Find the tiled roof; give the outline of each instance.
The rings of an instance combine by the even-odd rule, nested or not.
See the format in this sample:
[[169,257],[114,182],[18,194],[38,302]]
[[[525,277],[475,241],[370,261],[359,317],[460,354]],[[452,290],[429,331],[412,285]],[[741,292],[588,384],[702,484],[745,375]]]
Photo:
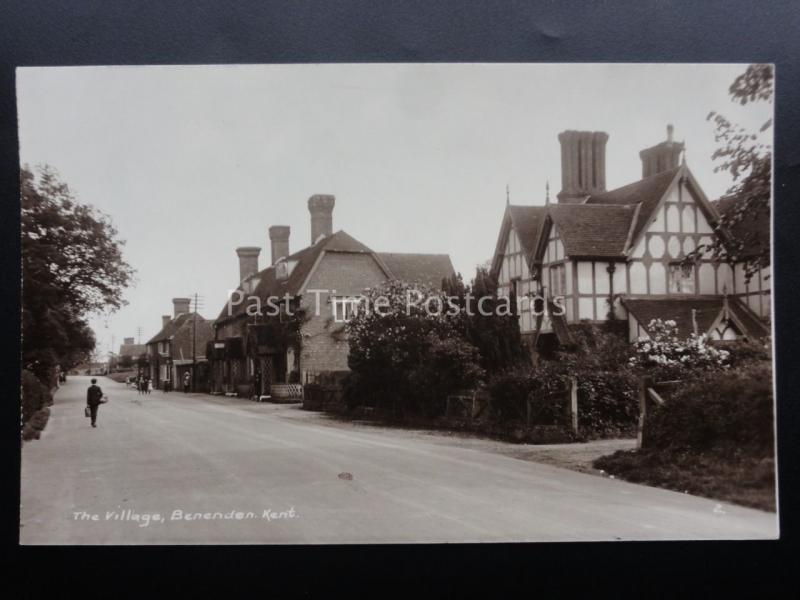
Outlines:
[[729,308],[734,315],[743,325],[746,329],[748,334],[752,337],[765,337],[771,334],[770,328],[762,321],[748,308],[738,298],[733,301],[729,302]]
[[538,236],[547,213],[547,207],[543,206],[526,206],[510,205],[508,208],[513,227],[517,234],[526,254],[530,256],[535,252],[538,241]]
[[[281,280],[277,280],[274,266],[270,265],[251,278],[259,281],[253,295],[265,300],[269,297],[295,296],[302,293],[301,286],[311,271],[322,252],[332,252],[374,254],[371,249],[345,232],[341,230],[289,256],[284,260],[288,263],[296,262],[288,278]],[[450,275],[454,272],[448,255],[410,254],[380,254],[379,257],[396,278],[430,282],[434,285],[440,286],[442,278]],[[244,312],[247,305],[245,301],[233,306],[229,316],[227,302],[220,313],[217,324],[236,317]]]
[[[732,238],[743,242],[744,246],[740,258],[746,258],[756,256],[769,251],[770,245],[771,230],[770,215],[768,210],[759,210],[747,215],[732,227],[728,229],[728,234]],[[743,204],[744,199],[733,197],[728,197],[717,200],[715,204],[718,211],[723,218],[732,213]]]
[[548,206],[548,213],[552,219],[564,244],[566,254],[571,257],[585,256],[600,257],[623,257],[631,227],[631,221],[636,212],[636,205],[605,205],[562,204]]
[[[696,310],[696,319],[699,333],[707,333],[716,320],[723,308],[723,296],[712,298],[687,298],[643,299],[621,298],[625,308],[630,311],[642,327],[647,331],[649,323],[654,319],[675,320],[680,337],[687,337],[693,332],[692,309]],[[744,333],[750,337],[759,338],[769,334],[769,329],[748,309],[736,298],[728,298],[730,310],[746,329]]]
[[523,248],[527,260],[532,264],[538,243],[539,234],[547,213],[547,206],[533,206],[507,205],[504,214],[490,270],[493,276],[497,278],[502,262],[502,258],[505,253],[509,230],[513,227]]
[[120,357],[124,356],[128,356],[137,357],[146,351],[146,344],[124,344],[120,346],[119,355]]
[[[252,276],[247,280],[257,280],[258,284],[252,294],[262,299],[270,297],[282,297],[287,293],[291,296],[295,295],[318,258],[328,243],[338,236],[342,239],[335,244],[339,248],[347,247],[348,239],[354,239],[342,231],[341,231],[319,240],[314,244],[292,254],[284,259],[287,264],[296,263],[286,280],[279,280],[276,276],[275,265],[271,265]],[[232,306],[229,314],[228,305],[226,301],[217,320],[217,324],[236,317],[245,311],[247,303],[241,302]],[[361,252],[360,243],[356,242],[357,246],[353,246],[355,252]],[[237,289],[242,292],[241,284]]]
[[590,196],[584,205],[633,205],[641,203],[641,207],[633,231],[632,239],[636,239],[652,217],[653,213],[672,182],[682,167],[677,167],[613,190]]
[[416,282],[439,288],[443,279],[450,277],[454,274],[454,269],[449,255],[445,254],[388,253],[378,253],[379,257],[388,268],[394,278],[410,282]]
[[[172,337],[183,324],[188,321],[191,321],[191,317],[197,313],[182,313],[165,324],[157,334],[147,342],[147,345],[167,340]],[[204,321],[203,316],[197,315],[200,320]]]

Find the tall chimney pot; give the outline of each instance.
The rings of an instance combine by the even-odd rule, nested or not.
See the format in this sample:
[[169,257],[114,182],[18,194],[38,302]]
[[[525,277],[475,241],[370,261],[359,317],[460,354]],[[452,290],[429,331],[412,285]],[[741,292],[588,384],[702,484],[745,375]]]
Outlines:
[[166,326],[172,319],[173,318],[169,315],[162,315],[162,328]]
[[329,236],[333,233],[332,213],[335,203],[335,196],[326,194],[315,194],[310,197],[308,201],[308,207],[311,219],[311,242],[312,246],[321,236]]
[[271,251],[271,264],[275,264],[280,258],[288,256],[290,253],[289,241],[290,235],[290,227],[282,225],[275,225],[268,228]]
[[684,148],[684,144],[674,142],[674,128],[672,124],[667,124],[667,140],[643,150],[639,153],[642,163],[642,177],[645,178],[678,167],[680,155]]
[[605,149],[609,135],[603,132],[579,131],[567,130],[558,135],[561,146],[562,188],[557,195],[559,203],[581,203],[589,195],[605,191]]
[[179,316],[180,314],[189,313],[191,300],[188,298],[173,298],[174,316],[175,317]]
[[236,249],[236,251],[239,261],[239,266],[240,282],[252,275],[258,272],[258,260],[261,249],[258,247],[254,247],[240,247]]

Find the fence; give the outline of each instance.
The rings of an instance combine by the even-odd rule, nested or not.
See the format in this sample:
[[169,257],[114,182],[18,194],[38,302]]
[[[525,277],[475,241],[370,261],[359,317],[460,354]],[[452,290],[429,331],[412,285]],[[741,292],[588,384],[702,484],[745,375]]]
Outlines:
[[679,380],[656,382],[650,376],[645,376],[640,379],[639,392],[639,417],[637,431],[637,450],[647,446],[647,416],[654,406],[663,406],[666,402],[668,398],[668,394],[684,381]]
[[[576,377],[570,377],[562,389],[542,394],[533,393],[526,398],[525,405],[525,429],[529,430],[540,422],[544,409],[560,400],[564,401],[571,431],[576,435],[579,431],[578,386]],[[446,398],[445,418],[459,417],[468,419],[471,424],[482,415],[491,411],[491,397],[480,391],[450,395]]]
[[303,386],[299,384],[276,384],[270,384],[270,395],[273,400],[289,402],[298,402],[303,400]]

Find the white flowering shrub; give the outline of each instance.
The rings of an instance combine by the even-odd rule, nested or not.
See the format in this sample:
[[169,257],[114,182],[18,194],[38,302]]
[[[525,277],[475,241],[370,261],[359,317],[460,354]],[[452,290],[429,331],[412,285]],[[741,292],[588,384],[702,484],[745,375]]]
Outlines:
[[685,372],[697,370],[713,370],[726,368],[729,364],[730,352],[710,344],[706,334],[697,335],[693,333],[687,338],[681,338],[675,320],[654,319],[647,325],[651,334],[650,338],[641,338],[634,343],[630,366],[646,370],[657,370],[660,374],[678,377]]

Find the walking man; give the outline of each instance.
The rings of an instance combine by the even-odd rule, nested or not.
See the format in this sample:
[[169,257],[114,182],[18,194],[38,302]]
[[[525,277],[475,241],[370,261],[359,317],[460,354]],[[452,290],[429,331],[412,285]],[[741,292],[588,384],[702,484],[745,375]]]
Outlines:
[[90,410],[91,422],[91,427],[97,427],[96,422],[99,405],[102,403],[103,395],[102,389],[97,384],[97,380],[92,378],[91,383],[92,384],[87,390],[87,404]]

